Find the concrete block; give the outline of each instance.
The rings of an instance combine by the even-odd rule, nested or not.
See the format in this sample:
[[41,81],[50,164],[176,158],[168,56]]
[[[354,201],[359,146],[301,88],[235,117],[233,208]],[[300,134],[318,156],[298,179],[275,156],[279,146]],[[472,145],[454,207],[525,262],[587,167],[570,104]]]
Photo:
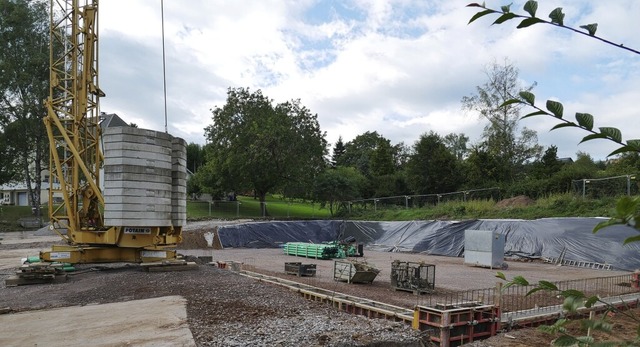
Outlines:
[[160,212],[162,213],[171,212],[171,205],[167,204],[166,205],[149,203],[147,204],[121,203],[105,204],[105,212],[114,212],[132,213],[134,214],[140,212]]
[[103,148],[104,150],[105,156],[119,156],[118,153],[125,150],[142,152],[157,153],[165,155],[171,156],[171,149],[167,147],[157,146],[158,145],[143,144],[124,142],[113,142],[109,143],[105,143]]
[[105,158],[130,158],[142,160],[149,160],[162,161],[172,163],[171,156],[166,154],[151,152],[146,152],[134,150],[116,150],[118,151],[105,152]]
[[172,192],[172,187],[170,183],[146,182],[129,181],[115,180],[105,180],[104,182],[105,190],[112,188],[134,188],[167,191]]
[[169,161],[162,161],[150,159],[143,159],[124,157],[105,157],[104,163],[105,167],[115,165],[129,165],[146,166],[159,168],[172,170],[172,163]]
[[103,137],[107,137],[111,135],[118,134],[127,134],[141,136],[156,137],[167,140],[171,141],[174,137],[168,133],[145,129],[129,127],[109,127],[103,132]]
[[122,142],[155,145],[170,148],[172,148],[172,142],[167,139],[162,138],[154,136],[149,136],[137,134],[138,135],[128,134],[112,134],[108,136],[103,137],[103,142],[105,145],[113,143],[124,143]]
[[171,170],[171,177],[175,179],[182,179],[187,180],[188,178],[186,171],[181,171]]
[[105,201],[105,206],[111,206],[114,204],[129,204],[144,205],[148,204],[161,205],[171,205],[172,203],[171,198],[165,198],[140,196],[106,195],[106,193],[104,197]]
[[148,175],[157,176],[171,176],[173,172],[169,169],[158,168],[151,166],[125,165],[114,165],[106,166],[105,164],[104,171],[105,174],[118,173],[127,173]]
[[172,194],[170,191],[162,190],[157,190],[138,188],[105,188],[104,192],[105,200],[107,196],[140,197],[155,198],[165,198],[172,199]]
[[142,174],[124,173],[105,173],[104,177],[105,185],[107,181],[134,181],[145,182],[160,183],[171,184],[172,182],[170,177],[166,176],[159,176]]

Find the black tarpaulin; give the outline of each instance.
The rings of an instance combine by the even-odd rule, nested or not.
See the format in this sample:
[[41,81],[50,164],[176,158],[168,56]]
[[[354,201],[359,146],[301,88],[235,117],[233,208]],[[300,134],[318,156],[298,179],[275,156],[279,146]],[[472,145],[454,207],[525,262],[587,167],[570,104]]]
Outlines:
[[322,220],[318,221],[265,222],[257,223],[251,223],[223,226],[218,229],[219,237],[223,247],[266,248],[276,248],[280,245],[287,242],[305,242],[318,243],[336,240],[339,234],[340,221],[333,221]]
[[391,222],[333,221],[272,222],[245,224],[221,227],[219,231],[221,241],[224,247],[276,247],[285,242],[312,242],[316,243],[354,237],[358,242],[365,243],[369,249],[392,252],[415,252],[436,255],[460,257],[464,255],[464,233],[467,229],[495,231],[505,235],[505,254],[535,257],[558,258],[562,256],[567,260],[609,264],[615,269],[634,270],[640,267],[640,242],[623,245],[624,239],[638,234],[635,229],[625,226],[614,226],[603,229],[596,234],[592,233],[594,226],[605,219],[597,218],[546,218],[535,220],[480,220],[458,221],[413,221]]

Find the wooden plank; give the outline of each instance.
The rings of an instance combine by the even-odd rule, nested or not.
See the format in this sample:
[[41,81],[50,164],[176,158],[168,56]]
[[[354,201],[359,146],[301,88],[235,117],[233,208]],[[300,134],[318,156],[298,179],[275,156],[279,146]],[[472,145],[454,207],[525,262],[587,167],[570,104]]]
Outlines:
[[11,276],[5,280],[5,285],[8,287],[36,284],[53,284],[65,282],[67,279],[67,275],[60,275],[53,278],[24,278],[16,276]]
[[189,262],[182,264],[164,264],[151,266],[147,266],[146,269],[149,272],[158,272],[181,271],[185,271],[196,270],[199,266],[194,262]]

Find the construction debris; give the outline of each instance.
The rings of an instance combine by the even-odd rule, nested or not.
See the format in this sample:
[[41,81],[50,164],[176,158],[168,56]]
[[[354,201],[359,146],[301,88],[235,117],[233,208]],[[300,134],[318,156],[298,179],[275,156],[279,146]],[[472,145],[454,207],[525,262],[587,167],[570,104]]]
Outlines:
[[15,275],[10,277],[5,280],[5,284],[7,287],[14,286],[34,284],[59,283],[63,282],[67,280],[66,272],[76,270],[70,264],[60,263],[36,262],[34,258],[30,257],[27,262],[26,260]]

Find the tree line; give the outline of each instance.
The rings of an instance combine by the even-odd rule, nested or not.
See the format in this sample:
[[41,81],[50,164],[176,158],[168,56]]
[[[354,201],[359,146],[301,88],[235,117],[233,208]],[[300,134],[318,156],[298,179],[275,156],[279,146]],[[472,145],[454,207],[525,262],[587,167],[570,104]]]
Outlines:
[[521,104],[503,104],[521,91],[530,91],[535,85],[524,87],[518,84],[518,70],[509,60],[486,66],[487,82],[476,89],[476,94],[461,98],[461,109],[475,112],[486,124],[480,139],[472,143],[463,133],[440,134],[427,130],[411,145],[400,143],[395,144],[376,131],[368,131],[346,142],[340,136],[329,150],[315,114],[294,99],[277,105],[259,90],[252,91],[247,88],[229,88],[225,105],[212,109],[212,124],[205,129],[206,145],[188,144],[188,168],[195,173],[189,181],[188,191],[191,196],[210,194],[213,199],[227,199],[230,194],[252,194],[263,203],[267,194],[277,194],[286,199],[303,199],[320,203],[334,214],[345,212],[347,201],[389,196],[434,194],[499,186],[502,197],[525,195],[534,198],[571,191],[573,180],[637,173],[640,163],[638,153],[626,153],[608,162],[594,160],[588,153],[578,152],[576,160],[558,157],[556,145],[545,148],[538,144],[535,131],[519,126]]

